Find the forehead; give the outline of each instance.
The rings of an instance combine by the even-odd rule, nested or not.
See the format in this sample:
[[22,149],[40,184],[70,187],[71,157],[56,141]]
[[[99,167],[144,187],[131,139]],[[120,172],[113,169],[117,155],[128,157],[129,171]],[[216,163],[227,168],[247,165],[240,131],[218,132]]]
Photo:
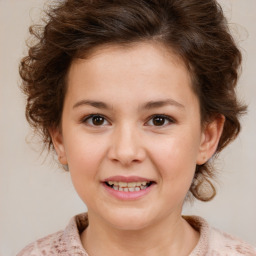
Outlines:
[[[161,44],[144,43],[140,43],[127,46],[113,45],[102,46],[97,48],[83,59],[74,59],[68,73],[68,91],[72,90],[72,94],[89,94],[98,90],[97,94],[105,97],[111,93],[121,95],[135,93],[143,93],[145,97],[150,94],[161,95],[166,92],[176,91],[184,96],[188,92],[190,95],[192,86],[189,72],[184,62],[172,50],[167,48]],[[189,90],[182,90],[183,87]]]
[[176,61],[181,61],[182,63],[181,57],[176,53],[175,49],[172,48],[159,41],[149,40],[144,40],[140,41],[124,43],[105,43],[101,45],[96,46],[85,52],[80,52],[77,57],[83,59],[87,59],[95,57],[100,54],[107,53],[111,51],[122,52],[127,52],[142,49],[156,49],[160,52],[162,52],[163,56],[167,56],[168,55],[172,57],[172,58],[176,57]]
[[[126,54],[133,55],[133,53],[138,56],[137,54],[143,53],[143,59],[147,58],[152,62],[154,61],[154,57],[158,56],[170,61],[174,64],[186,66],[182,58],[171,47],[167,46],[160,42],[154,41],[142,41],[140,42],[135,42],[120,44],[111,43],[107,44],[100,45],[93,48],[87,52],[79,54],[78,58],[74,58],[72,62],[87,60],[92,60],[90,61],[96,60],[104,56],[103,58],[110,56],[117,55],[121,56]],[[139,63],[139,58],[135,61]]]
[[[159,72],[161,68],[164,71],[169,68],[170,64],[178,69],[183,71],[186,75],[190,75],[186,65],[182,58],[175,53],[174,50],[169,47],[168,48],[161,43],[155,42],[142,42],[138,43],[132,43],[123,45],[115,44],[107,44],[95,47],[87,53],[80,56],[82,57],[73,59],[68,74],[69,79],[78,66],[83,67],[85,72],[93,71],[93,68],[96,71],[104,71],[105,75],[108,72],[113,73],[114,66],[119,71],[123,69],[127,71],[126,73],[128,74],[132,67],[132,73],[136,73],[136,68],[138,72],[149,72],[154,70]],[[97,75],[103,75],[102,72]]]

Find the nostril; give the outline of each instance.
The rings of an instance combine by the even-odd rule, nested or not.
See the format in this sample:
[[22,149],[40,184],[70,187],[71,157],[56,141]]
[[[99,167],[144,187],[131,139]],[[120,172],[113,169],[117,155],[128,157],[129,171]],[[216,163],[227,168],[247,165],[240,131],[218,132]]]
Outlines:
[[127,166],[133,163],[133,164],[142,162],[145,158],[146,154],[145,154],[143,146],[141,145],[137,132],[136,134],[126,127],[125,127],[120,136],[113,137],[111,145],[111,147],[109,147],[108,156],[113,162],[118,162],[123,165]]

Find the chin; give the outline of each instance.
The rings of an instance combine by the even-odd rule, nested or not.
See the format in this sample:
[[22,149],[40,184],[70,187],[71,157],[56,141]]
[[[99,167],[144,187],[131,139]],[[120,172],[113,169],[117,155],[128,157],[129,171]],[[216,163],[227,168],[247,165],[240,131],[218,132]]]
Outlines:
[[110,225],[119,230],[125,230],[130,231],[141,230],[145,228],[146,228],[154,223],[154,218],[151,218],[154,216],[149,216],[145,211],[141,211],[137,209],[131,210],[130,208],[129,210],[125,209],[121,209],[120,211],[115,211],[115,213],[106,215],[104,217],[105,219]]

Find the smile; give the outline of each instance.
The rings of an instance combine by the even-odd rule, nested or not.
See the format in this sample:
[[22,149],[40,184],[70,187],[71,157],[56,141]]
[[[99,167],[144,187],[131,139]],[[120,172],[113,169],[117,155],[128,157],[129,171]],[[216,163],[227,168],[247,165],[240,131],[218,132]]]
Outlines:
[[108,193],[112,196],[119,200],[139,200],[144,197],[150,193],[157,183],[151,179],[145,178],[146,177],[132,176],[127,177],[123,176],[112,176],[102,181],[102,183]]
[[144,190],[149,187],[152,183],[151,181],[133,182],[128,182],[110,181],[106,181],[105,184],[113,189],[117,191],[132,192],[137,192],[141,190]]

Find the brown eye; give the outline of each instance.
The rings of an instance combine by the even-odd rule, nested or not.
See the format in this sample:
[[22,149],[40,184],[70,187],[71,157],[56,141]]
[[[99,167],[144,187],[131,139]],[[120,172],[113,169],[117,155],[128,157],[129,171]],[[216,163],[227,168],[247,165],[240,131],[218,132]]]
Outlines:
[[154,117],[152,120],[154,125],[157,126],[163,126],[165,124],[166,118],[165,117],[157,116],[158,117]]
[[146,124],[146,125],[151,126],[155,126],[162,127],[175,123],[175,122],[171,117],[164,115],[155,115],[150,118],[150,119]]
[[99,115],[95,115],[93,114],[85,118],[82,122],[90,126],[102,126],[109,125],[109,123],[104,116]]
[[104,120],[105,120],[103,117],[99,116],[94,116],[93,115],[92,120],[93,125],[97,126],[102,125],[104,124]]

